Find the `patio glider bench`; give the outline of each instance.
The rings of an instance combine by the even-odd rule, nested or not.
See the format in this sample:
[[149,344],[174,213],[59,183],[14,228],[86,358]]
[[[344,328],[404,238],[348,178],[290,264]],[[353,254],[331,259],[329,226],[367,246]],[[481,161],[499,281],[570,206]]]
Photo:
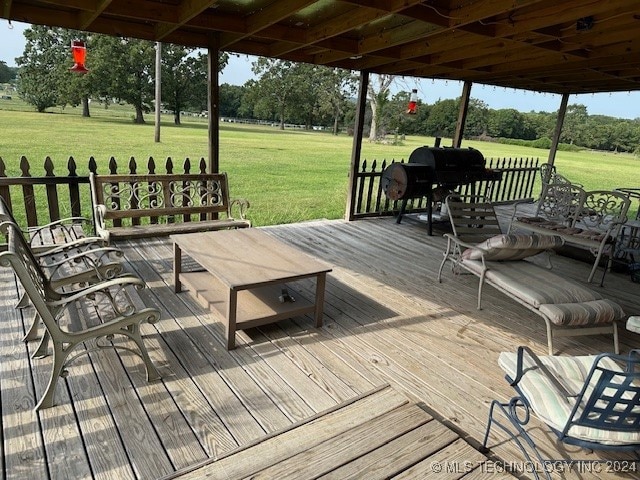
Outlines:
[[[230,200],[226,173],[198,174],[157,174],[99,175],[90,173],[90,182],[94,212],[96,233],[106,242],[119,238],[138,238],[150,236],[164,236],[177,233],[187,233],[234,228],[245,228],[251,226],[250,221],[244,218],[250,203],[243,199]],[[237,210],[239,218],[234,218],[231,213],[234,206]]]
[[616,241],[625,222],[630,203],[629,198],[621,192],[600,190],[594,191],[586,191],[578,185],[563,182],[546,185],[536,205],[535,215],[524,215],[521,202],[515,204],[508,233],[524,230],[543,235],[559,235],[566,245],[589,251],[594,255],[595,259],[588,278],[591,283],[602,258],[609,258],[601,279],[602,286],[606,272],[611,267]]
[[443,268],[447,261],[452,262],[452,269],[457,273],[463,270],[479,277],[478,298],[477,306],[480,310],[484,283],[490,285],[543,318],[546,325],[549,355],[554,355],[553,341],[554,337],[600,334],[613,334],[615,353],[619,351],[617,322],[626,315],[619,305],[587,287],[566,279],[531,261],[530,258],[551,249],[560,247],[563,243],[562,237],[546,235],[524,235],[502,234],[492,204],[484,202],[469,203],[450,197],[446,199],[454,234],[445,234],[448,242],[438,274],[438,281],[441,281]]

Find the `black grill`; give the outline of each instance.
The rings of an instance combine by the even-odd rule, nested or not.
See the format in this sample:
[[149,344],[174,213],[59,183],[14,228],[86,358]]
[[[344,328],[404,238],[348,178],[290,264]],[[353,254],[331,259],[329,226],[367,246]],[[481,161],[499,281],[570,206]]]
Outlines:
[[407,200],[427,196],[427,214],[428,234],[433,234],[431,229],[433,193],[435,189],[452,190],[460,186],[486,180],[500,180],[500,174],[494,171],[487,170],[485,166],[485,159],[481,152],[472,148],[430,147],[424,146],[416,149],[410,154],[408,163],[395,163],[386,168],[382,174],[381,185],[387,197],[391,200],[402,200],[401,208],[397,220],[399,224],[406,208]]

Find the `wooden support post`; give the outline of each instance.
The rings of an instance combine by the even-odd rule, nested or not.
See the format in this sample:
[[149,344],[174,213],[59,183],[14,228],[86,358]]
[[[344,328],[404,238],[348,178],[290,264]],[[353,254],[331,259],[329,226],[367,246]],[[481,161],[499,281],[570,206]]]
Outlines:
[[465,80],[461,96],[461,101],[458,118],[456,126],[456,131],[451,145],[455,148],[460,148],[463,138],[466,119],[469,104],[472,82]]
[[369,71],[360,71],[360,77],[358,99],[353,138],[352,148],[351,163],[349,173],[349,184],[347,196],[345,219],[351,222],[354,218],[355,210],[355,206],[354,202],[356,197],[357,181],[357,170],[360,163],[366,102],[369,79]]
[[553,165],[555,161],[555,157],[559,143],[565,116],[568,104],[569,97],[569,93],[564,93],[562,97],[560,106],[558,112],[556,125],[549,154],[548,161],[549,165]]
[[208,120],[209,142],[209,173],[219,173],[219,49],[220,43],[218,34],[215,34],[209,37],[208,52]]
[[160,143],[160,132],[161,110],[161,78],[162,48],[162,42],[156,42],[155,85],[155,134],[154,139],[155,143]]

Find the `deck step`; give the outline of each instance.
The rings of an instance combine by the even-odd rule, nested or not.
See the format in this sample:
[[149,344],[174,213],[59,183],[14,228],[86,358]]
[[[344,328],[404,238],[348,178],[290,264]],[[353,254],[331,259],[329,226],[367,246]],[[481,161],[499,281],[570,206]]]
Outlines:
[[254,479],[308,479],[389,478],[414,468],[423,469],[431,456],[441,456],[443,451],[460,451],[473,462],[460,462],[460,467],[471,471],[479,467],[486,458],[460,438],[458,434],[437,420],[425,410],[388,386],[384,385],[319,414],[236,450],[217,460],[209,461],[175,473],[167,478],[184,480],[197,478]]

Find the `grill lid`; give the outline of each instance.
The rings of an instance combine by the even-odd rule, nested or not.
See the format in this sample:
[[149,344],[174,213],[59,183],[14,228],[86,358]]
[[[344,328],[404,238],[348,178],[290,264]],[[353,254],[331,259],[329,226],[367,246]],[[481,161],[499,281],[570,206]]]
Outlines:
[[422,146],[416,149],[411,153],[408,159],[409,163],[416,163],[429,166],[435,172],[458,172],[462,171],[469,172],[476,172],[485,170],[485,159],[481,152],[473,148],[433,147]]

